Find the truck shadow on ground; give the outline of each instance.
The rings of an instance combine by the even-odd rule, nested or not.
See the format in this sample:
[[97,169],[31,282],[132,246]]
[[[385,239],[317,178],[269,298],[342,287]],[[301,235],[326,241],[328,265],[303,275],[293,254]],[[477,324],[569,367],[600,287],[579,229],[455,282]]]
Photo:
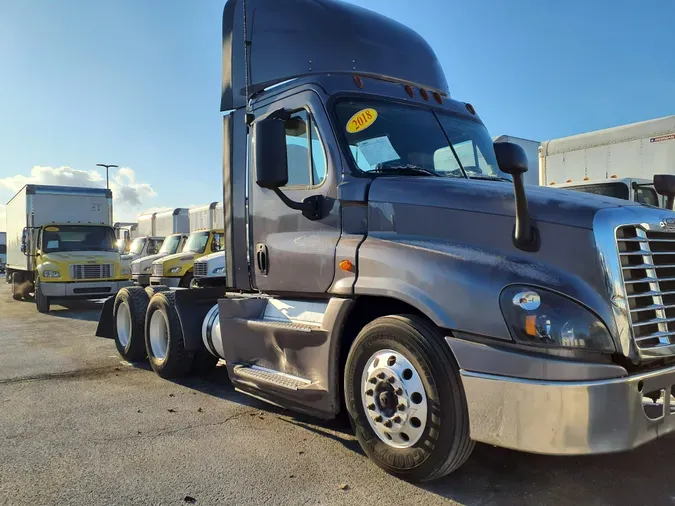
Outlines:
[[[415,485],[427,491],[466,505],[485,505],[598,504],[602,505],[675,504],[675,481],[671,476],[671,467],[675,450],[675,434],[655,441],[633,451],[609,455],[570,457],[559,457],[530,454],[478,444],[469,460],[461,469],[446,477],[433,482]],[[364,456],[345,415],[326,421],[285,410],[268,404],[235,391],[229,380],[226,369],[222,364],[208,375],[173,380],[177,384],[225,400],[260,410],[262,416],[275,416],[281,421],[335,441],[356,454]],[[134,364],[138,368],[149,369],[148,364]]]
[[73,319],[85,321],[98,322],[102,305],[102,303],[98,301],[84,300],[80,301],[76,301],[60,302],[53,305],[48,315],[60,318]]

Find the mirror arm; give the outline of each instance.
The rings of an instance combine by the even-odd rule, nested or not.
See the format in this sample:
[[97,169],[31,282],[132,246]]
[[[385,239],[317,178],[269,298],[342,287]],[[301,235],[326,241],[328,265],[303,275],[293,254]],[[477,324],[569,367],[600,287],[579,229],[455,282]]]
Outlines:
[[524,251],[535,252],[539,250],[540,244],[540,240],[538,232],[531,224],[527,200],[525,193],[524,185],[521,173],[512,174],[516,210],[515,215],[515,224],[513,236],[513,242],[516,247]]
[[316,195],[305,198],[302,202],[293,201],[278,188],[272,188],[272,190],[282,201],[289,208],[296,210],[301,211],[303,215],[310,220],[315,221],[321,219],[323,216],[322,209],[324,200],[322,195]]

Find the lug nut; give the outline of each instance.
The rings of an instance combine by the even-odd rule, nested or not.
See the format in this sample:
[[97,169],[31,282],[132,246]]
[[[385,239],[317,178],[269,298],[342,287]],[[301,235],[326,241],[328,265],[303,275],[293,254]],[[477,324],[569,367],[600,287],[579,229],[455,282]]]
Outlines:
[[405,409],[405,405],[403,404],[399,404],[397,407],[398,410],[400,411],[404,411]]
[[374,421],[378,423],[382,422],[382,416],[379,415],[374,418]]
[[391,376],[386,380],[390,383],[394,383],[395,381],[395,377]]
[[380,379],[384,379],[385,377],[385,375],[383,371],[376,376]]
[[393,418],[393,422],[395,423],[399,423],[401,422],[401,418],[400,416],[396,416]]
[[375,410],[375,404],[369,404],[368,407],[369,410]]
[[395,393],[398,397],[399,396],[403,394],[403,392],[401,388],[397,388],[395,391]]
[[369,382],[373,384],[377,383],[377,379],[374,377],[370,379]]
[[384,422],[384,426],[388,428],[391,428],[392,426],[392,422],[389,420],[388,420]]
[[365,392],[367,396],[371,396],[373,395],[373,391],[374,390],[370,389]]

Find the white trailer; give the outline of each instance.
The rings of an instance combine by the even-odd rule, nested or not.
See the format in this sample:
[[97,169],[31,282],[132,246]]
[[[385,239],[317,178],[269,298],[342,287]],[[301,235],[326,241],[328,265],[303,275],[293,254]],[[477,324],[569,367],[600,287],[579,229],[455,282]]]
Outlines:
[[157,236],[156,229],[156,212],[152,212],[150,213],[143,213],[138,215],[137,218],[138,225],[137,230],[137,237],[153,236]]
[[675,115],[662,118],[625,125],[543,142],[540,149],[539,162],[540,185],[555,186],[562,183],[576,183],[588,181],[628,178],[638,178],[652,180],[655,174],[675,174]]
[[187,233],[190,231],[189,226],[189,210],[186,208],[177,208],[156,213],[155,220],[155,235],[165,237],[178,233]]
[[539,150],[541,142],[508,135],[501,135],[493,138],[493,142],[509,142],[514,143],[522,147],[527,155],[528,163],[528,170],[524,175],[524,183],[530,185],[539,185]]
[[193,207],[189,209],[189,231],[191,232],[203,230],[210,230],[218,227],[215,226],[216,220],[216,210],[217,202],[211,202],[213,203]]

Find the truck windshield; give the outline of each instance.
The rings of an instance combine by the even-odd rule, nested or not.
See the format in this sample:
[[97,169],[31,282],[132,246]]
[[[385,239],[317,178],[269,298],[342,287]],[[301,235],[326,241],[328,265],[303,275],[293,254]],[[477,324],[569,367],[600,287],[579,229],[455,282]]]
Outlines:
[[207,232],[197,232],[190,234],[183,249],[184,252],[197,253],[204,253],[209,238],[210,232],[206,231]]
[[402,174],[485,179],[509,179],[498,168],[490,136],[483,124],[444,113],[437,113],[429,109],[376,100],[346,99],[336,102],[335,111],[355,164],[360,171],[371,174],[398,175]]
[[177,252],[180,241],[180,236],[170,236],[165,239],[159,252],[159,253],[164,254],[173,254]]
[[79,251],[104,251],[117,252],[113,228],[102,226],[62,225],[56,226],[47,226],[43,228],[42,245],[42,249],[44,253],[56,252]]
[[617,182],[615,183],[611,183],[589,184],[577,186],[562,187],[565,189],[605,196],[626,200],[629,200],[629,188],[624,182]]
[[146,240],[146,238],[137,238],[135,239],[134,239],[130,246],[129,253],[133,255],[140,255],[143,251]]

